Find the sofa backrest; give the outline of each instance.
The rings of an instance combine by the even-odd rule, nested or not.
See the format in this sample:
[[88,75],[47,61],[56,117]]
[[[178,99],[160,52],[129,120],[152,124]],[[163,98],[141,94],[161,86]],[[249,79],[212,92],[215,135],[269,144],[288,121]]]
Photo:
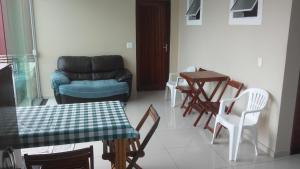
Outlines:
[[118,55],[106,55],[102,56],[96,56],[92,57],[82,56],[63,56],[59,57],[57,64],[57,66],[58,70],[63,72],[72,80],[95,80],[108,79],[115,78],[118,72],[123,70],[124,68],[124,64],[122,56]]

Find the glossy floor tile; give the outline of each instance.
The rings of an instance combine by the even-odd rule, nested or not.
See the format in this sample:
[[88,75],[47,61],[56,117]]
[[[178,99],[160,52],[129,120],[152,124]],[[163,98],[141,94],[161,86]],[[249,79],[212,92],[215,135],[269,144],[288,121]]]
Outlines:
[[[254,147],[249,142],[245,141],[242,142],[239,153],[237,162],[228,162],[228,141],[226,131],[223,131],[222,136],[216,140],[216,144],[212,145],[210,143],[212,134],[209,132],[203,129],[204,123],[207,118],[205,114],[197,127],[193,127],[193,123],[196,118],[197,113],[193,113],[183,119],[182,114],[183,110],[179,108],[179,104],[175,108],[171,108],[169,100],[164,100],[164,91],[158,91],[156,92],[142,92],[138,94],[137,98],[130,100],[126,106],[125,110],[132,125],[136,126],[151,103],[157,110],[161,117],[161,120],[158,129],[150,141],[145,150],[146,154],[144,158],[138,160],[138,164],[142,166],[145,169],[296,169],[300,168],[300,156],[293,156],[277,159],[272,158],[262,152],[256,157],[254,154]],[[75,149],[83,148],[92,145],[94,146],[95,160],[95,168],[110,168],[110,163],[102,160],[101,156],[102,152],[102,142],[93,142],[91,143],[81,143],[75,145]],[[50,99],[47,104],[56,104],[54,99]],[[142,137],[147,131],[142,130]],[[151,122],[145,124],[150,126]]]

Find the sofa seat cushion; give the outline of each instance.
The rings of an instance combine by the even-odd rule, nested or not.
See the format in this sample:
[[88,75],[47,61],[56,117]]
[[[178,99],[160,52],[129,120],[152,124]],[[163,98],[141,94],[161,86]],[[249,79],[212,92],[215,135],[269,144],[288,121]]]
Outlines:
[[127,94],[129,93],[129,88],[127,83],[125,82],[117,82],[119,81],[112,79],[108,79],[110,80],[97,80],[91,81],[87,80],[79,81],[73,81],[69,84],[61,85],[59,87],[59,94],[74,97],[91,99],[94,98],[99,98],[112,96],[116,95]]

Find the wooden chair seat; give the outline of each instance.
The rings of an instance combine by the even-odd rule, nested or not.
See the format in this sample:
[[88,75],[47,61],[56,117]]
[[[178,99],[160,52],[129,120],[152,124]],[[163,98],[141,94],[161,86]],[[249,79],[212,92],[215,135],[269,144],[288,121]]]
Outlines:
[[205,109],[210,110],[212,112],[218,112],[220,106],[220,102],[206,102],[205,105]]
[[192,92],[190,87],[188,86],[177,86],[176,89],[183,93],[188,93]]

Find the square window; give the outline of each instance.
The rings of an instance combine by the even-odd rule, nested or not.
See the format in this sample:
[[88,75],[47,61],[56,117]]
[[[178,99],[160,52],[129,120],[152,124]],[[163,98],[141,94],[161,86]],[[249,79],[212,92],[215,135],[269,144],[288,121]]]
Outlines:
[[229,24],[232,25],[261,25],[262,21],[262,12],[263,0],[230,0],[230,13]]
[[186,15],[187,25],[202,25],[202,12],[203,0],[187,0],[187,10]]

